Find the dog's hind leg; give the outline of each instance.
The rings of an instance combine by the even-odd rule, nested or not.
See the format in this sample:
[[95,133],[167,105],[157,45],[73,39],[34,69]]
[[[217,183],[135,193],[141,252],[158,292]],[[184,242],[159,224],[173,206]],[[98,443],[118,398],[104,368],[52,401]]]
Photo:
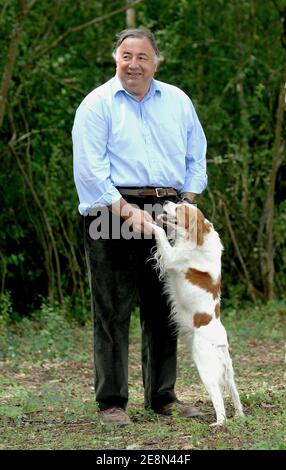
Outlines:
[[210,397],[216,412],[216,422],[211,424],[211,426],[220,426],[224,424],[226,420],[226,415],[222,393],[222,388],[224,372],[224,366],[216,352],[215,347],[205,340],[201,338],[197,339],[196,334],[193,343],[193,357],[202,381]]
[[209,426],[215,427],[213,426],[219,426],[223,425],[226,421],[226,415],[222,393],[221,389],[216,377],[211,377],[209,373],[202,372],[198,367],[199,374],[202,380],[206,389],[209,394],[215,410],[216,414],[216,421]]
[[227,377],[226,378],[229,391],[234,405],[235,411],[235,417],[243,417],[244,415],[243,408],[240,399],[238,391],[235,383],[234,374],[232,363],[230,356],[228,351],[226,351],[226,356],[227,361],[226,370]]

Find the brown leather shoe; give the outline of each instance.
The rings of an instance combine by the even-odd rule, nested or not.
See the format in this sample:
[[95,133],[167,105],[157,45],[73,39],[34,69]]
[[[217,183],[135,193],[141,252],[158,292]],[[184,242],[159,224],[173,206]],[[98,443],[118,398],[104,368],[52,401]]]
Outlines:
[[161,414],[166,416],[170,416],[188,418],[195,418],[204,416],[204,414],[194,407],[188,404],[183,403],[178,400],[177,400],[175,401],[163,406],[163,407],[155,410],[154,409],[155,413]]
[[109,424],[120,427],[126,426],[132,423],[131,419],[129,417],[122,408],[118,407],[112,407],[105,410],[99,412],[99,416],[101,421],[105,424]]

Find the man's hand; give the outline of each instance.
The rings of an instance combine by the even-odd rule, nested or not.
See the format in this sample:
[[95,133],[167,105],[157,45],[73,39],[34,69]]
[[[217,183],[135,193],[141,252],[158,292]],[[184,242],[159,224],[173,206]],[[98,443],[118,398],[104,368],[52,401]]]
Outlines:
[[184,196],[187,200],[191,200],[189,201],[194,202],[196,195],[195,193],[189,192],[183,192],[182,194],[181,192],[181,197],[184,198]]
[[109,205],[109,209],[115,214],[123,218],[129,226],[132,228],[133,232],[138,233],[149,235],[153,234],[154,232],[153,226],[155,222],[151,215],[147,212],[131,205],[125,200],[122,197],[120,200],[110,206]]
[[121,211],[121,217],[125,220],[135,233],[140,233],[148,235],[151,235],[153,232],[152,224],[156,224],[152,217],[148,212],[135,207],[129,204],[125,204]]

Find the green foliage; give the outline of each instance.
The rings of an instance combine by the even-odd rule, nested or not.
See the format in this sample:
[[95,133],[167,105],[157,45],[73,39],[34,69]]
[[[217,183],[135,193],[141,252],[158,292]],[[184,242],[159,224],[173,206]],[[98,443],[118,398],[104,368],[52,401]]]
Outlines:
[[11,293],[9,292],[4,292],[1,298],[0,303],[0,336],[4,334],[10,322],[12,314],[12,310]]
[[[114,65],[111,55],[115,33],[125,27],[125,12],[75,32],[71,29],[112,12],[123,5],[122,0],[63,2],[36,2],[28,12],[22,32],[13,71],[1,134],[0,153],[1,168],[0,183],[2,200],[0,244],[1,292],[9,291],[14,313],[24,316],[41,306],[44,297],[50,305],[67,300],[75,318],[86,321],[89,298],[82,237],[81,219],[77,212],[77,197],[73,181],[72,164],[71,131],[75,111],[85,94],[114,75]],[[197,201],[220,232],[225,248],[223,262],[223,294],[226,304],[238,308],[241,301],[267,298],[263,266],[265,259],[264,205],[269,184],[275,129],[278,96],[285,53],[280,43],[281,23],[273,2],[208,0],[160,0],[156,2],[142,1],[136,9],[137,25],[151,28],[156,35],[164,60],[157,74],[158,79],[175,84],[185,90],[194,102],[208,139],[209,188]],[[273,232],[275,255],[275,293],[277,298],[285,298],[286,279],[285,210],[285,190],[276,185]],[[18,11],[18,2],[6,2],[1,14],[0,62],[4,65]],[[285,168],[278,171],[281,181],[285,180]],[[285,126],[280,141],[285,140]],[[282,1],[276,3],[282,8]]]
[[[42,361],[46,359],[54,359],[59,358],[64,359],[68,357],[71,358],[75,352],[78,358],[78,352],[76,349],[77,334],[74,323],[76,321],[70,317],[70,308],[68,302],[62,305],[56,304],[53,306],[44,302],[38,311],[34,312],[31,318],[26,317],[20,320],[13,327],[8,319],[0,332],[0,360],[13,360],[18,356],[30,357],[31,361]],[[11,310],[11,305],[8,298],[3,303],[2,312],[4,312],[4,318],[10,318]],[[86,358],[86,350],[82,350],[82,358]],[[27,339],[23,343],[23,337]]]

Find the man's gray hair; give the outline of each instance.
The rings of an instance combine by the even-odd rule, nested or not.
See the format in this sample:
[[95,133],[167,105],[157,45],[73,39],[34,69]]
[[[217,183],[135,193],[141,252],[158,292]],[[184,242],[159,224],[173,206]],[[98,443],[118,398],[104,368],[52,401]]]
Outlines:
[[151,44],[155,53],[158,63],[161,59],[161,57],[159,49],[157,45],[156,40],[154,35],[149,29],[145,28],[137,28],[135,29],[126,29],[118,33],[116,36],[117,41],[112,55],[115,60],[116,56],[116,52],[118,48],[125,39],[130,38],[138,38],[140,39],[147,38]]

